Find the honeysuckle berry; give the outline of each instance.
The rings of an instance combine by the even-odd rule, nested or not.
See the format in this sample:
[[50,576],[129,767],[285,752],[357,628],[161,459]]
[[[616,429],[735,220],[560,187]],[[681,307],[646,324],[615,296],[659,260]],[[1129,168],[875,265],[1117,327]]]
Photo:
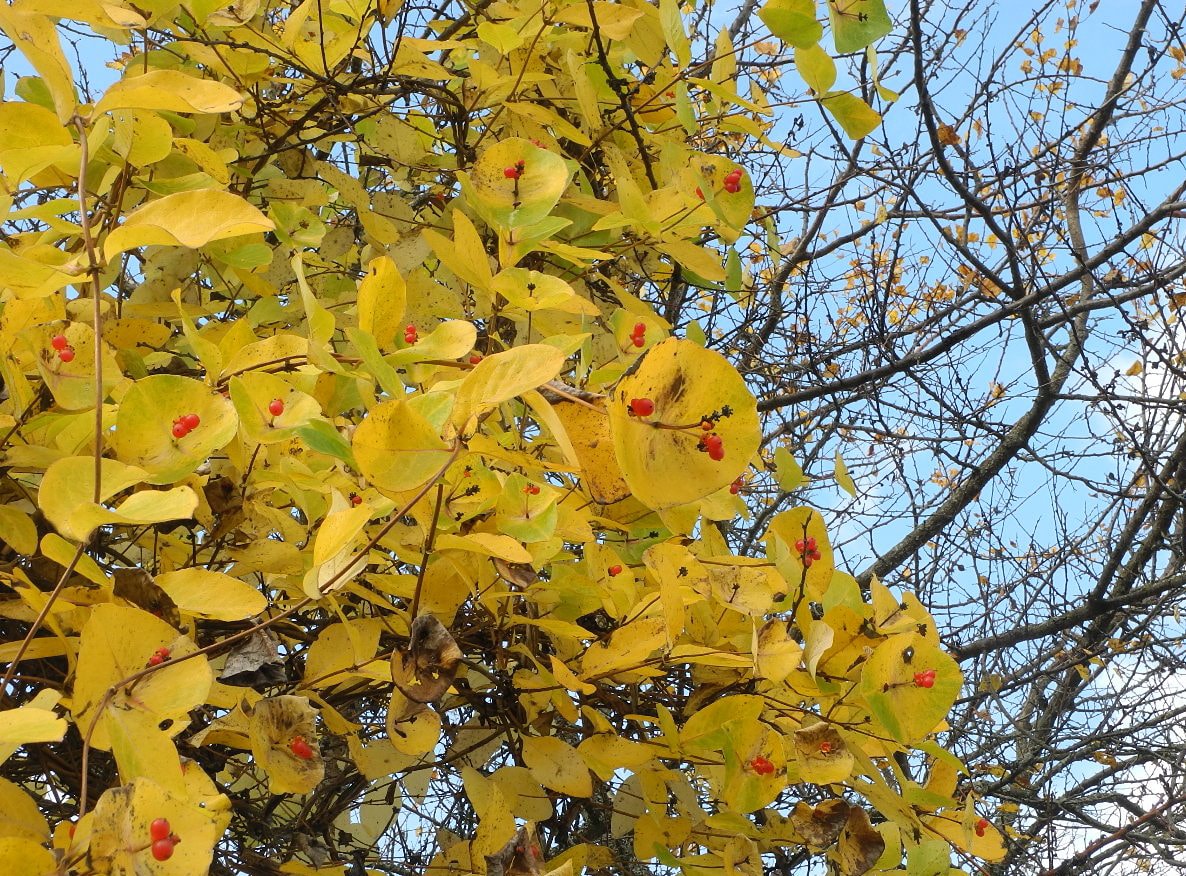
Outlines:
[[503,172],[505,177],[509,179],[517,179],[519,176],[519,172],[513,167],[506,167]]
[[59,352],[63,351],[69,346],[69,342],[65,335],[60,333],[51,338],[51,345],[53,349]]
[[165,818],[158,818],[150,823],[150,837],[155,841],[165,839],[169,837],[171,833],[170,822]]
[[160,665],[164,662],[164,658],[158,654],[154,654],[150,656],[147,662],[148,666],[156,666]]
[[652,415],[655,409],[654,401],[649,398],[634,398],[629,403],[629,413],[634,416],[645,417]]
[[730,484],[729,490],[732,495],[736,495],[744,488],[744,483],[743,478],[739,477]]
[[313,750],[306,740],[301,736],[296,736],[291,741],[289,746],[292,753],[302,760],[310,760],[313,756]]
[[416,327],[414,324],[410,324],[405,327],[404,339],[407,344],[412,345],[418,342],[418,332]]
[[475,353],[470,355],[468,362],[472,365],[476,365],[480,363],[483,358],[480,354]]
[[151,853],[154,859],[158,861],[163,862],[172,857],[176,840],[171,836],[153,841],[151,848]]
[[615,577],[623,572],[623,566],[615,564],[609,567],[607,571],[610,577]]
[[172,426],[171,433],[175,439],[180,439],[185,437],[190,432],[181,421],[175,421]]
[[928,669],[914,674],[914,682],[915,686],[928,689],[933,687],[937,676],[937,670],[933,669]]
[[819,753],[823,755],[830,755],[833,751],[833,747],[831,743],[825,740],[820,742],[818,749]]
[[275,417],[283,414],[285,407],[284,401],[280,398],[273,398],[268,405],[268,409],[270,414]]
[[703,431],[710,432],[715,426],[715,422],[709,419],[705,419],[700,422],[700,427]]
[[191,412],[183,415],[180,420],[187,430],[191,431],[199,427],[201,421],[199,415]]
[[530,495],[538,495],[540,492],[540,487],[535,484],[529,484],[524,487],[524,492]]
[[363,499],[357,492],[352,492],[348,495],[348,499],[351,505],[356,507],[362,504]]
[[987,829],[990,825],[990,822],[986,818],[981,818],[976,822],[974,829],[977,836],[982,837],[985,835]]
[[645,336],[647,325],[643,322],[636,322],[632,330],[632,337],[638,337]]
[[713,447],[708,450],[708,457],[714,461],[720,461],[724,459],[725,455],[723,448],[719,447]]
[[68,363],[73,361],[75,357],[75,349],[71,346],[67,346],[58,352],[59,359],[64,363]]
[[759,775],[768,775],[774,772],[774,766],[772,762],[763,756],[760,755],[753,758],[749,763],[750,768]]

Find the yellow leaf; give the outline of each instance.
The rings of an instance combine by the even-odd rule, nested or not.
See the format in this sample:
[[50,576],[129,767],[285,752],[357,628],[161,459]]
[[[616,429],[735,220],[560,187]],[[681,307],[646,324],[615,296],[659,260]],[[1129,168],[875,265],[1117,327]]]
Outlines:
[[793,739],[800,775],[804,781],[820,785],[844,782],[850,775],[854,764],[854,758],[838,731],[826,722],[818,722],[794,732]]
[[[27,705],[21,707],[0,712],[0,749],[14,748],[29,743],[51,742],[61,741],[67,728],[66,722],[47,709]],[[0,811],[5,811],[2,805]]]
[[610,429],[605,400],[597,399],[589,405],[561,399],[553,407],[569,438],[581,467],[581,485],[597,503],[606,505],[621,501],[630,495],[630,491],[619,467]]
[[[137,608],[105,604],[95,606],[82,631],[72,703],[75,724],[86,734],[94,723],[91,744],[106,751],[110,748],[108,728],[100,708],[144,711],[158,721],[169,721],[169,733],[174,736],[184,731],[189,723],[189,712],[204,701],[214,678],[205,656],[178,659],[196,651],[196,645],[163,621]],[[149,667],[149,659],[161,648],[169,649],[169,659],[158,668],[132,685],[121,684],[123,680]]]
[[450,421],[459,430],[466,428],[470,420],[525,392],[536,388],[557,376],[566,359],[564,352],[548,345],[540,344],[528,344],[486,357],[467,374],[457,391]]
[[274,230],[274,224],[256,208],[240,197],[231,193],[207,189],[167,195],[138,208],[130,214],[123,224],[109,234],[104,245],[104,254],[109,261],[124,251],[151,245],[180,246],[196,249],[214,241],[250,234]]
[[36,801],[25,789],[4,778],[0,778],[0,838],[17,838],[37,843],[43,842],[49,839],[50,833],[44,817],[41,814]]
[[37,551],[38,537],[36,526],[28,514],[10,505],[0,505],[0,540],[11,546],[13,550],[20,554],[32,555]]
[[[250,711],[250,733],[252,752],[255,762],[267,772],[270,792],[274,794],[292,793],[303,794],[313,790],[324,776],[324,765],[317,740],[314,711],[306,697],[285,695],[262,699]],[[308,747],[310,757],[301,757],[294,749],[294,741],[299,737]]]
[[406,308],[406,284],[394,262],[388,256],[380,256],[368,263],[368,271],[358,285],[358,318],[359,328],[372,335],[380,349],[391,348]]
[[542,785],[567,796],[588,797],[592,795],[593,787],[589,769],[578,751],[556,737],[522,737],[522,754],[524,762],[535,779]]
[[[234,438],[238,424],[234,405],[227,399],[201,382],[177,375],[155,374],[138,380],[124,396],[118,410],[112,444],[118,460],[146,470],[145,482],[158,484],[173,483],[193,471]],[[173,421],[188,414],[198,414],[199,423],[180,439],[172,434]]]
[[195,567],[171,572],[156,576],[155,581],[169,596],[180,610],[202,617],[226,621],[238,621],[257,615],[266,608],[268,603],[266,597],[255,588],[239,579],[223,573]]
[[[727,486],[747,468],[761,440],[756,404],[742,377],[723,356],[686,340],[668,339],[651,348],[633,372],[626,375],[614,389],[608,407],[617,458],[634,497],[652,509],[659,510],[687,504]],[[703,448],[708,435],[717,435],[722,442],[723,460],[713,460]],[[643,417],[632,414],[634,399],[651,400],[654,413]],[[714,427],[708,432],[701,429],[701,421],[710,421]]]
[[[76,541],[85,541],[98,526],[110,524],[147,524],[191,517],[197,505],[197,495],[188,487],[179,487],[166,491],[147,490],[135,493],[113,510],[93,502],[94,486],[94,460],[90,457],[68,457],[54,462],[46,471],[38,492],[38,504],[45,516],[61,534]],[[148,478],[144,470],[105,458],[101,465],[102,477],[101,501],[105,502],[118,493]]]
[[54,19],[37,11],[35,2],[0,5],[0,27],[16,47],[28,60],[41,77],[50,93],[58,119],[64,123],[70,119],[76,108],[73,74],[62,50]]
[[839,452],[837,452],[834,457],[835,465],[835,478],[838,484],[851,496],[856,497],[856,487]]
[[450,456],[449,445],[440,438],[439,433],[414,406],[402,400],[391,400],[376,406],[353,432],[353,451],[360,471],[373,486],[382,491],[398,492],[419,488],[447,462]]
[[238,91],[223,83],[199,78],[177,70],[160,69],[138,74],[117,82],[109,88],[95,106],[94,113],[101,113],[116,109],[136,109],[161,110],[178,113],[220,113],[234,111],[242,105],[242,98]]

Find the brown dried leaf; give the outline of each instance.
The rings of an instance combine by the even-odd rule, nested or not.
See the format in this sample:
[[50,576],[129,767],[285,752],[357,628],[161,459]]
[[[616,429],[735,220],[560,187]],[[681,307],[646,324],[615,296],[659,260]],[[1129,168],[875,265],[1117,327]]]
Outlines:
[[541,876],[545,871],[542,850],[534,824],[528,823],[519,828],[513,837],[495,854],[485,856],[487,867],[487,876]]
[[824,801],[814,808],[802,801],[798,802],[791,813],[790,820],[795,829],[810,847],[823,848],[831,845],[838,837],[848,818],[850,806],[845,800],[839,798]]
[[279,654],[279,641],[267,630],[258,630],[239,644],[229,653],[219,680],[224,684],[262,689],[271,686],[285,683],[287,679],[283,661]]
[[175,628],[180,628],[180,617],[177,607],[169,595],[155,583],[151,575],[140,567],[115,569],[114,574],[114,594],[161,619]]
[[398,689],[413,703],[425,704],[435,702],[440,699],[452,684],[462,654],[455,641],[443,624],[434,615],[427,614],[418,616],[410,627],[408,651],[392,655],[392,677]]
[[873,829],[866,811],[859,807],[852,807],[849,812],[836,852],[840,873],[844,876],[860,876],[870,869],[880,857],[885,848],[885,841],[881,834]]

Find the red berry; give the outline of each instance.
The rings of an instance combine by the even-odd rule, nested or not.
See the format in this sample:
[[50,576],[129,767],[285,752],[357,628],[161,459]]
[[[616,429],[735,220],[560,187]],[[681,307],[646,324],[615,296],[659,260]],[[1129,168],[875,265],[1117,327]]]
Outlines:
[[615,577],[623,572],[623,566],[615,564],[607,569],[608,573],[611,577]]
[[533,484],[529,484],[524,488],[524,492],[531,495],[538,495],[540,492],[540,486]]
[[726,180],[724,187],[725,190],[730,193],[736,193],[740,191],[740,186],[739,182],[735,181]]
[[820,754],[824,755],[828,755],[832,753],[833,749],[832,744],[827,741],[822,741],[819,745],[818,750]]
[[504,170],[504,177],[511,179],[517,179],[519,176],[519,172],[516,168],[512,167],[505,167]]
[[481,362],[483,358],[480,354],[475,353],[470,355],[468,362],[472,365],[476,365]]
[[632,337],[632,343],[636,348],[640,348],[645,346],[645,339],[642,335],[637,335]]
[[308,760],[313,757],[313,750],[302,736],[295,736],[290,743],[290,749],[299,759]]
[[180,419],[180,420],[187,430],[191,431],[197,428],[200,424],[201,420],[198,414],[190,412],[184,415]]
[[165,660],[159,653],[155,653],[148,659],[148,666],[157,666],[162,664]]
[[273,416],[280,416],[284,411],[285,405],[282,399],[278,398],[275,398],[269,403],[268,407],[269,413]]
[[713,447],[708,450],[708,457],[714,461],[720,461],[724,459],[725,454],[723,448],[719,447]]
[[646,324],[642,322],[638,322],[633,326],[632,337],[640,337],[645,336],[646,330]]
[[155,860],[163,862],[167,860],[172,856],[175,843],[173,837],[166,837],[154,841],[151,846],[151,853]]
[[150,836],[155,841],[165,839],[169,837],[171,833],[170,822],[164,818],[158,818],[150,823]]
[[183,422],[179,421],[175,421],[172,426],[171,432],[175,439],[180,439],[185,437],[189,431]]
[[768,775],[774,772],[774,765],[766,758],[762,756],[756,756],[750,762],[750,768],[756,773],[760,775]]
[[937,674],[937,670],[933,669],[928,669],[914,674],[914,684],[919,687],[926,688],[932,688],[935,682]]
[[724,178],[727,180],[737,181],[741,179],[743,175],[743,170],[740,168],[735,168]]
[[416,343],[418,339],[418,334],[416,326],[413,324],[409,324],[406,328],[404,338],[406,343],[410,345]]
[[717,433],[710,433],[703,437],[702,440],[703,445],[710,451],[715,448],[723,448],[723,440]]
[[739,476],[735,481],[730,484],[729,490],[732,495],[736,495],[740,492],[744,485],[743,479]]
[[165,647],[159,647],[154,653],[159,656],[163,659],[167,659],[171,656],[171,652],[169,648]]
[[710,431],[715,427],[715,423],[711,420],[706,419],[701,421],[700,426],[701,429],[706,432]]
[[637,398],[631,400],[629,404],[629,413],[635,416],[646,417],[654,413],[655,406],[653,400],[646,398]]
[[363,499],[360,495],[355,492],[351,492],[348,497],[351,505],[356,507],[362,504]]
[[51,339],[51,345],[53,349],[59,352],[65,350],[69,345],[70,347],[68,340],[65,335],[59,333]]
[[64,349],[60,350],[58,354],[61,361],[65,363],[68,363],[74,360],[75,356],[75,351],[72,346],[68,346]]

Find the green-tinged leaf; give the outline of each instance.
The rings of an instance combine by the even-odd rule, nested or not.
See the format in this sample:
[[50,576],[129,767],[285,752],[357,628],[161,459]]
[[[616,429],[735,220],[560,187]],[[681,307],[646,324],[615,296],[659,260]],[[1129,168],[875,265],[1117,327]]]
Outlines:
[[759,11],[759,16],[773,34],[796,48],[803,48],[816,44],[822,36],[823,28],[817,19],[816,0],[768,0]]
[[833,92],[822,97],[821,102],[824,107],[840,125],[848,137],[855,140],[865,137],[881,124],[881,115],[858,96],[843,92]]
[[828,0],[827,4],[836,51],[841,54],[858,51],[865,48],[891,31],[893,26],[888,14],[884,0]]

